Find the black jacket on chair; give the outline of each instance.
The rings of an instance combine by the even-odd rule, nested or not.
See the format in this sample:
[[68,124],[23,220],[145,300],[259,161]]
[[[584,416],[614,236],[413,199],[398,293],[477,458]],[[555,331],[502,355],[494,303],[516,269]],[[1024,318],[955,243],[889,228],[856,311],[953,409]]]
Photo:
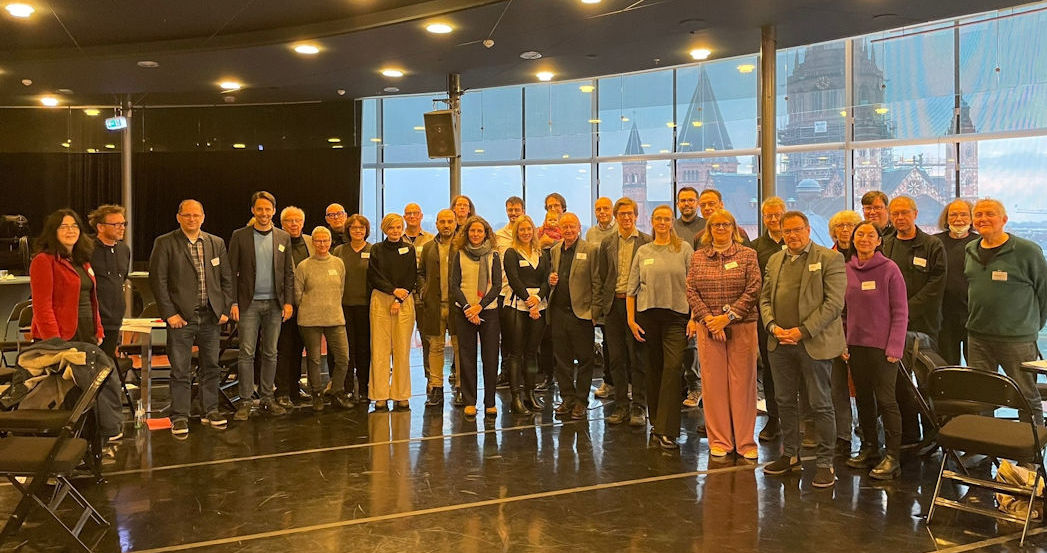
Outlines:
[[[253,227],[249,226],[235,230],[230,239],[228,253],[233,286],[232,299],[243,314],[250,305],[254,295],[256,264]],[[294,303],[294,265],[289,233],[273,227],[273,289],[276,299],[281,306]]]
[[[161,317],[166,320],[177,313],[187,320],[191,318],[199,303],[198,292],[198,277],[189,250],[187,237],[180,228],[160,236],[155,240],[150,259],[150,282]],[[201,230],[200,237],[203,245],[205,280],[208,302],[216,317],[228,316],[233,302],[231,272],[224,240]]]

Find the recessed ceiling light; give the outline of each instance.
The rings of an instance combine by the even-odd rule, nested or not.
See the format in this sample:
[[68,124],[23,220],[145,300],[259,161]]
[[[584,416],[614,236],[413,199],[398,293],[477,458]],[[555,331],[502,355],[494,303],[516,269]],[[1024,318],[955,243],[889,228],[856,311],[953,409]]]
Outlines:
[[737,66],[737,70],[741,73],[746,74],[753,72],[756,67],[752,64],[743,64]]
[[596,4],[601,2],[601,0],[582,0],[580,1],[584,4]]
[[58,99],[52,96],[45,96],[40,99],[41,104],[45,106],[52,107],[57,106],[59,102]]
[[159,63],[155,61],[148,60],[137,61],[136,65],[143,68],[155,68],[159,67]]
[[526,51],[519,54],[520,59],[531,60],[540,59],[543,55],[539,52],[535,51]]
[[626,116],[621,116],[621,118],[620,118],[622,122],[627,122],[631,120]]
[[88,116],[93,117],[100,115],[100,110],[98,109],[93,108],[83,109],[83,113]]
[[71,143],[67,141],[60,144],[61,147],[65,148],[69,148],[71,145]]
[[485,151],[484,149],[476,149],[475,148],[474,153],[478,154],[482,154],[486,152]]
[[392,78],[398,78],[403,76],[404,74],[403,70],[398,69],[394,68],[386,68],[379,71],[384,76]]
[[297,53],[305,55],[313,55],[318,54],[320,50],[319,47],[313,44],[298,44],[293,47],[293,50]]
[[243,143],[235,143],[231,146],[235,149],[245,149],[246,147],[247,146]]
[[374,138],[370,138],[370,141],[374,143],[380,143],[381,141],[381,139],[376,137]]
[[340,144],[337,144],[332,146],[332,149],[343,149],[344,147],[344,146]]
[[689,53],[692,58],[696,60],[705,60],[711,55],[711,51],[707,49],[703,48],[693,49]]
[[884,107],[879,107],[874,110],[876,114],[882,115],[888,113],[888,108]]
[[73,94],[73,90],[71,89],[65,88],[61,88],[56,91],[59,93],[65,95]]
[[414,126],[413,129],[415,131],[424,131],[426,127],[422,126]]
[[675,128],[676,126],[677,125],[673,122],[667,122],[666,125],[669,128]]
[[454,30],[451,25],[444,23],[432,23],[426,26],[426,30],[431,33],[438,34],[446,34],[450,33]]
[[555,75],[551,72],[545,71],[540,72],[536,73],[536,77],[537,77],[539,81],[546,82],[551,81]]
[[842,117],[846,117],[847,116],[847,112],[846,110],[842,110],[841,109],[840,114]]
[[670,152],[666,149],[663,149],[659,150],[659,153],[664,154]]
[[332,137],[327,139],[327,141],[330,143],[340,143],[341,141],[341,139],[337,137]]
[[602,122],[600,119],[590,119],[587,121],[591,124],[598,124]]
[[113,144],[106,144],[105,147],[107,149],[115,149],[117,145]]
[[12,3],[6,5],[5,8],[11,16],[19,18],[28,18],[35,12],[35,8],[28,4],[22,3]]
[[715,150],[715,148],[709,147],[710,148],[706,148],[705,151],[710,152],[716,151]]
[[701,121],[692,121],[691,123],[693,127],[701,127],[703,124],[703,122]]
[[87,151],[87,153],[97,153],[98,150],[95,148],[89,148],[85,151]]
[[596,88],[592,85],[581,85],[579,88],[580,91],[584,93],[592,93],[595,89]]
[[689,146],[692,144],[689,142],[680,142],[679,145],[682,146]]
[[386,87],[382,90],[387,93],[396,93],[400,91],[400,89],[396,87]]
[[219,83],[220,88],[227,91],[233,91],[238,90],[242,88],[242,84],[236,81],[223,81]]
[[564,159],[568,159],[570,157],[569,154],[563,154],[561,157]]

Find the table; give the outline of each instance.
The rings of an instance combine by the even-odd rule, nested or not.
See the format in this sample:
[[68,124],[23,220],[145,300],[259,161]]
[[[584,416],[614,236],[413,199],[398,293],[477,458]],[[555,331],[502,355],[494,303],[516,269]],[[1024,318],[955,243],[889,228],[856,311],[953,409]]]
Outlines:
[[166,323],[160,319],[124,318],[119,331],[136,333],[142,336],[141,372],[142,376],[141,398],[147,418],[152,411],[151,406],[151,358],[152,334],[154,330],[166,329]]
[[[17,276],[8,274],[7,276],[0,278],[0,317],[4,321],[4,325],[8,324],[7,318],[16,304],[29,299],[31,294],[30,279],[28,276]],[[8,336],[13,327],[17,327],[17,322],[9,326],[5,326],[3,330],[3,336]],[[14,360],[12,356],[8,361],[13,364]],[[16,339],[22,339],[20,335]]]
[[1047,376],[1047,360],[1037,360],[1035,361],[1022,362],[1020,366],[1022,370],[1032,373],[1035,375],[1043,375]]

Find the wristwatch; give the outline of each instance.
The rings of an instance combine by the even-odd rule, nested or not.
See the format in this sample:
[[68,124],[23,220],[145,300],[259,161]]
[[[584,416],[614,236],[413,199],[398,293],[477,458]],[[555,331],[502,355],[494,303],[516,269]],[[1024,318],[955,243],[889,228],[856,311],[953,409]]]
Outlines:
[[729,304],[725,304],[722,308],[723,312],[728,316],[729,321],[733,322],[739,318],[732,310]]

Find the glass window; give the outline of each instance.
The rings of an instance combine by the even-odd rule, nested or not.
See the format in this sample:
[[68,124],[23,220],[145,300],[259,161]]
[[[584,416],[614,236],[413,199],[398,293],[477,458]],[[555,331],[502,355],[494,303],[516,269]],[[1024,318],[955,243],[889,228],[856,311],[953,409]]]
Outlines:
[[531,85],[525,86],[525,156],[529,159],[552,159],[587,158],[592,155],[592,105],[592,94],[582,92],[579,87],[585,82]]
[[737,148],[752,148],[757,146],[757,105],[758,60],[756,56],[746,56],[722,61],[702,63],[696,66],[681,68],[676,71],[677,90],[676,94],[677,152],[696,152]]
[[[381,204],[379,200],[377,177],[378,173],[377,169],[365,168],[361,172],[361,181],[360,204],[358,212],[368,218],[371,225],[370,237],[376,237],[379,226],[382,210]],[[312,228],[307,220],[307,231]],[[319,224],[323,223],[314,223],[314,225]]]
[[964,133],[1021,130],[1047,127],[1047,66],[1042,55],[1030,54],[1047,51],[1047,35],[1043,31],[1047,23],[1047,13],[1039,12],[968,25],[960,28],[959,56],[961,107],[959,132]]
[[954,91],[954,32],[950,29],[907,36],[888,33],[855,40],[853,52],[855,140],[936,137],[953,133]]
[[943,207],[955,197],[955,183],[950,174],[955,174],[954,146],[933,144],[927,145],[864,149],[854,150],[854,201],[856,210],[861,214],[860,197],[869,190],[881,190],[891,198],[902,195],[910,196],[916,201],[918,210],[917,224],[927,233],[938,232],[937,221]]
[[578,164],[530,165],[525,167],[526,191],[526,211],[535,221],[536,225],[544,224],[544,200],[547,195],[554,192],[560,193],[567,202],[567,210],[576,214],[584,229],[592,224],[592,204],[594,200],[591,193],[592,177],[590,173],[590,164]]
[[782,145],[812,144],[843,141],[845,137],[846,115],[847,104],[845,90],[846,40],[781,50],[777,54],[777,107],[778,143]]
[[470,197],[476,208],[476,212],[487,220],[493,229],[497,230],[506,225],[508,221],[505,211],[505,200],[512,196],[523,197],[522,182],[522,171],[520,166],[499,166],[497,167],[464,167],[462,173],[462,193]]
[[377,117],[379,100],[375,99],[367,99],[362,101],[362,108],[361,159],[363,164],[378,163],[378,148],[380,144],[371,139],[380,139],[380,134],[377,122]]
[[438,109],[444,109],[446,105],[433,103],[436,96],[426,96],[410,96],[382,99],[383,110],[382,115],[382,136],[369,138],[370,142],[380,143],[383,150],[383,158],[385,162],[429,162],[424,129],[424,113]]
[[811,227],[811,237],[814,242],[829,248],[834,244],[829,235],[828,222],[832,215],[841,210],[846,209],[845,151],[841,149],[817,151],[785,153],[778,155],[777,174],[777,195],[785,199],[789,209],[802,211],[808,216]]
[[629,197],[638,203],[637,227],[649,234],[651,227],[650,215],[653,209],[659,205],[666,204],[674,207],[671,173],[671,161],[665,160],[639,161],[604,163],[599,164],[599,196],[605,196],[614,201],[624,196]]
[[[401,213],[405,205],[412,202],[420,205],[425,216],[422,226],[425,230],[435,233],[435,214],[449,205],[449,169],[445,167],[433,167],[431,168],[401,168],[384,170],[384,195],[383,214],[392,212]],[[375,233],[377,240],[383,239]]]
[[462,100],[462,158],[467,161],[496,161],[521,159],[522,149],[522,86],[481,90],[464,94]]
[[[668,153],[672,150],[674,122],[673,117],[673,71],[666,70],[605,78],[598,81],[599,99],[599,122],[594,124],[599,130],[599,156],[636,155],[658,153]],[[586,83],[578,86],[580,90],[593,85]]]

